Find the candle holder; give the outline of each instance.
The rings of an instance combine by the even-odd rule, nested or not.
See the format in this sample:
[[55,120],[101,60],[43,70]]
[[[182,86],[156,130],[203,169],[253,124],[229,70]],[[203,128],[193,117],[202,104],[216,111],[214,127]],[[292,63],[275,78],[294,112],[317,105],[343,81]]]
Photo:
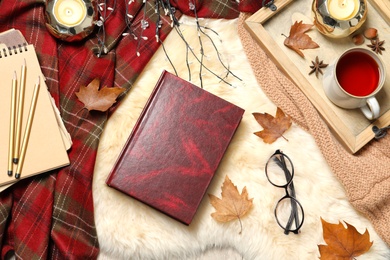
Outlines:
[[45,4],[45,12],[46,26],[50,33],[59,39],[70,42],[82,40],[92,32],[96,23],[98,16],[96,0],[47,0]]
[[[367,0],[352,0],[348,3],[351,3],[351,1],[355,8],[355,10],[352,15],[348,13],[345,18],[341,17],[339,13],[336,15],[332,14],[329,4],[331,0],[313,0],[312,5],[312,13],[314,17],[314,23],[319,32],[326,36],[333,38],[342,38],[348,36],[360,28],[366,20],[367,14]],[[334,0],[332,1],[347,2],[344,0]]]

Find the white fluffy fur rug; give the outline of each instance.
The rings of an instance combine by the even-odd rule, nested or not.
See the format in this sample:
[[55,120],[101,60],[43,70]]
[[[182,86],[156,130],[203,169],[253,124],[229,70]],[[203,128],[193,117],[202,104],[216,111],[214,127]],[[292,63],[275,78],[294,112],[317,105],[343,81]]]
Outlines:
[[[224,60],[230,68],[242,81],[231,76],[227,79],[233,86],[226,85],[207,71],[203,77],[204,89],[213,93],[245,109],[245,114],[237,132],[207,192],[220,197],[222,183],[226,175],[237,185],[240,192],[245,185],[254,205],[248,215],[242,219],[243,233],[239,234],[239,222],[235,221],[223,224],[216,221],[209,215],[215,211],[209,202],[209,197],[205,196],[191,226],[186,226],[133,199],[105,185],[105,181],[120,151],[163,69],[173,71],[161,48],[156,54],[131,91],[108,122],[100,142],[94,177],[93,190],[95,205],[95,217],[101,252],[99,259],[318,259],[319,254],[317,245],[323,242],[320,218],[333,223],[345,221],[353,225],[362,233],[367,228],[374,243],[370,251],[358,259],[390,259],[390,250],[373,229],[370,223],[351,206],[342,187],[331,171],[316,145],[312,136],[294,124],[284,135],[289,141],[280,138],[273,144],[266,144],[252,133],[262,129],[252,116],[253,111],[275,115],[276,107],[265,95],[256,81],[245,55],[237,33],[237,20],[201,20],[201,24],[209,27],[218,32],[219,37],[213,37]],[[284,190],[276,188],[267,181],[264,171],[265,164],[270,156],[276,149],[280,149],[292,159],[295,167],[294,183],[298,200],[302,203],[305,213],[305,221],[299,235],[285,235],[274,219],[273,211],[275,204],[284,194]],[[188,80],[188,73],[185,62],[185,46],[173,31],[165,42],[165,46],[180,77]],[[209,40],[203,37],[203,43],[207,57],[206,66],[219,75],[225,75],[226,71],[220,64]],[[181,29],[196,53],[200,52],[194,20],[183,16]],[[192,57],[192,83],[199,86],[200,82],[198,78],[199,65]]]

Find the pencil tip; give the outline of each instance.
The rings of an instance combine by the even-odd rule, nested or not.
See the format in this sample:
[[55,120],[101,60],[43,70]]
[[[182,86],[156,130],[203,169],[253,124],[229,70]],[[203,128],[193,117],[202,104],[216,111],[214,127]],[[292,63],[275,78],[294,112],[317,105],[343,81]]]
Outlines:
[[40,76],[38,76],[36,84],[38,84],[36,85],[40,84]]
[[13,158],[13,162],[14,164],[18,164],[18,158]]
[[17,74],[15,70],[14,72],[13,79],[16,80],[17,78]]
[[20,173],[16,173],[15,176],[16,179],[19,179],[21,174]]
[[13,174],[12,170],[8,170],[8,176],[12,176]]

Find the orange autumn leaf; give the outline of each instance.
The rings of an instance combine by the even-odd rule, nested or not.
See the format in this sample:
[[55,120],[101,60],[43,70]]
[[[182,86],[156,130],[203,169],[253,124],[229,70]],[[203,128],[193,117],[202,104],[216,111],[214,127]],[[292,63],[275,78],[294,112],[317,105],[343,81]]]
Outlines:
[[293,50],[297,53],[302,57],[304,57],[304,53],[300,50],[307,49],[312,49],[317,48],[320,46],[309,37],[306,33],[309,30],[314,26],[311,24],[305,24],[301,21],[299,22],[295,22],[291,27],[289,36],[285,39],[284,44],[284,45]]
[[105,112],[115,103],[117,98],[125,89],[121,87],[110,87],[112,88],[104,87],[99,90],[100,84],[100,80],[96,78],[87,85],[89,86],[81,86],[78,92],[75,93],[79,100],[83,103],[85,108],[89,111],[94,110]]
[[363,234],[361,234],[357,231],[355,227],[347,223],[345,223],[347,227],[346,229],[343,224],[339,222],[338,224],[332,224],[325,221],[321,218],[324,239],[327,245],[318,245],[321,257],[319,259],[326,260],[334,259],[337,260],[351,260],[367,252],[372,246],[373,242],[370,242],[370,237],[367,228]]
[[264,142],[270,144],[277,140],[281,135],[283,138],[283,133],[290,128],[291,124],[292,124],[290,116],[284,114],[282,110],[278,106],[275,118],[267,113],[261,114],[263,113],[252,113],[258,123],[264,128],[262,131],[256,132],[254,134],[263,139]]
[[246,187],[242,188],[242,193],[240,194],[236,186],[231,181],[227,175],[222,186],[221,199],[211,194],[208,193],[211,205],[217,210],[210,215],[216,220],[220,222],[227,222],[238,219],[240,223],[241,228],[240,235],[242,231],[242,227],[241,218],[248,213],[248,211],[252,208],[253,202],[253,198],[251,199],[248,198],[248,193]]

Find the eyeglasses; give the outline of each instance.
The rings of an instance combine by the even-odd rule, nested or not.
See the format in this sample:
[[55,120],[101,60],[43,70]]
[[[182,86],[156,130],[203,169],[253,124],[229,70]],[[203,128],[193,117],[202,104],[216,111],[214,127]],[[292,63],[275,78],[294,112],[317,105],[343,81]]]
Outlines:
[[279,150],[278,150],[268,159],[265,169],[265,173],[269,182],[276,187],[285,189],[286,195],[281,198],[276,204],[274,212],[276,220],[279,226],[284,229],[284,233],[287,235],[291,232],[295,234],[298,234],[304,220],[304,212],[302,206],[296,198],[293,181],[294,173],[294,168],[292,162],[289,157]]

